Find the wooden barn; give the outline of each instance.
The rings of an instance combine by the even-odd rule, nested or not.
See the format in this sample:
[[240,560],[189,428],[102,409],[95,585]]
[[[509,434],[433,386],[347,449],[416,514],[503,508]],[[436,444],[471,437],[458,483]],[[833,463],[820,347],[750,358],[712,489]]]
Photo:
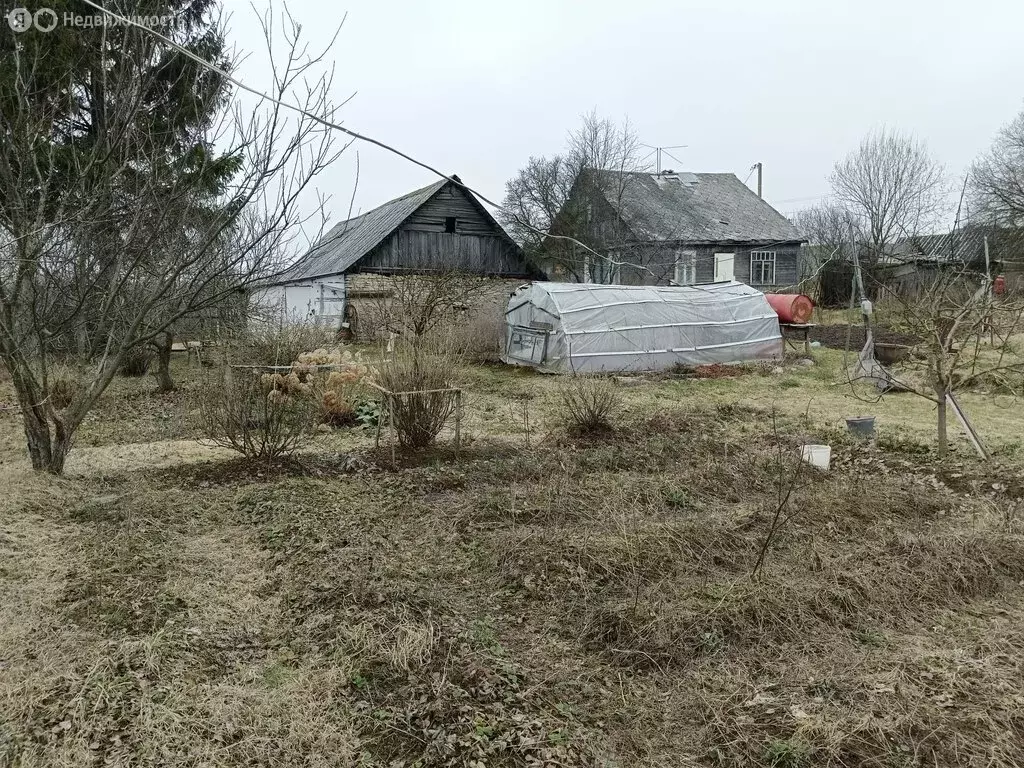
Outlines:
[[379,330],[368,321],[374,306],[389,294],[394,276],[449,274],[453,272],[490,279],[480,285],[479,308],[493,309],[498,324],[509,294],[524,281],[544,276],[529,267],[522,251],[456,175],[453,182],[446,179],[414,191],[360,215],[336,224],[314,247],[272,283],[261,288],[255,300],[273,317],[296,321],[312,321],[339,328],[351,329],[357,337],[373,337]]

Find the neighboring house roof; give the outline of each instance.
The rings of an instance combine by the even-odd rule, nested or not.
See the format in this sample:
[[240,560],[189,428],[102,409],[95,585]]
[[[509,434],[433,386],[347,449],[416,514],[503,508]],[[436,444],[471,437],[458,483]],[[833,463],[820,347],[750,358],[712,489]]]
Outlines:
[[801,242],[805,240],[793,224],[752,191],[732,173],[622,173],[605,170],[587,170],[598,178],[596,185],[637,241],[740,242],[763,242],[768,241]]
[[885,262],[938,262],[951,261],[971,263],[985,263],[985,239],[989,240],[990,258],[994,262],[1020,251],[1024,245],[1024,235],[1017,229],[970,225],[965,227],[942,234],[919,235],[897,241],[885,255]]
[[391,234],[420,207],[449,182],[444,179],[385,203],[369,212],[338,223],[308,252],[273,282],[279,284],[343,273]]

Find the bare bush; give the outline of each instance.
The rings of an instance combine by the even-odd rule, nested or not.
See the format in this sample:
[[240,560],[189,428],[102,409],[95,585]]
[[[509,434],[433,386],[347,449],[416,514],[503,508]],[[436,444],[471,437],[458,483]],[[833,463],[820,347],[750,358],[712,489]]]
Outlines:
[[391,354],[384,357],[374,370],[374,377],[378,385],[389,393],[386,402],[399,444],[406,448],[419,449],[432,445],[457,408],[456,385],[456,373],[465,357],[451,333],[446,332],[399,343]]
[[262,366],[289,366],[300,358],[304,353],[329,347],[334,343],[333,332],[328,328],[310,323],[295,322],[254,331],[244,340],[246,363]]
[[320,414],[320,401],[315,395],[313,387],[297,373],[273,374],[226,368],[223,374],[204,388],[199,400],[200,424],[205,437],[218,445],[232,449],[251,459],[273,460],[290,454],[303,445],[312,436]]
[[148,373],[152,357],[151,351],[143,347],[135,347],[125,353],[120,369],[121,376],[132,378],[140,378],[144,376]]
[[567,427],[573,432],[580,434],[592,434],[611,431],[613,427],[613,420],[622,410],[622,397],[614,388],[610,380],[605,377],[580,375],[570,375],[563,380],[558,389],[558,399]]

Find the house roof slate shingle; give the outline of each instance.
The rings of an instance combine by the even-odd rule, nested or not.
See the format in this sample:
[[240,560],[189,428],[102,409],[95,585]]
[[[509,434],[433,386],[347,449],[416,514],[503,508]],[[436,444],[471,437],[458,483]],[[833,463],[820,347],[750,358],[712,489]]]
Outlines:
[[385,203],[371,211],[338,223],[307,253],[273,281],[278,284],[344,273],[362,257],[379,244],[444,186],[448,181],[443,179],[432,184]]
[[589,170],[599,177],[597,187],[620,217],[637,241],[734,242],[800,242],[805,241],[793,224],[752,191],[732,173],[664,173],[660,175],[638,172],[624,173],[624,184],[618,184],[619,171]]

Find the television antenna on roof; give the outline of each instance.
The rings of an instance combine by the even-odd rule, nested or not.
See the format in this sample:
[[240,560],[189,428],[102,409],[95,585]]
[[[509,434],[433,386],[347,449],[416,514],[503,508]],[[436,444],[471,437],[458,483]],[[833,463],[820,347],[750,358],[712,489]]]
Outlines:
[[667,151],[674,149],[687,148],[689,145],[654,146],[640,143],[640,146],[653,150],[656,155],[656,162],[657,174],[661,175],[662,169],[662,158],[663,154],[676,161],[681,167],[683,162]]

